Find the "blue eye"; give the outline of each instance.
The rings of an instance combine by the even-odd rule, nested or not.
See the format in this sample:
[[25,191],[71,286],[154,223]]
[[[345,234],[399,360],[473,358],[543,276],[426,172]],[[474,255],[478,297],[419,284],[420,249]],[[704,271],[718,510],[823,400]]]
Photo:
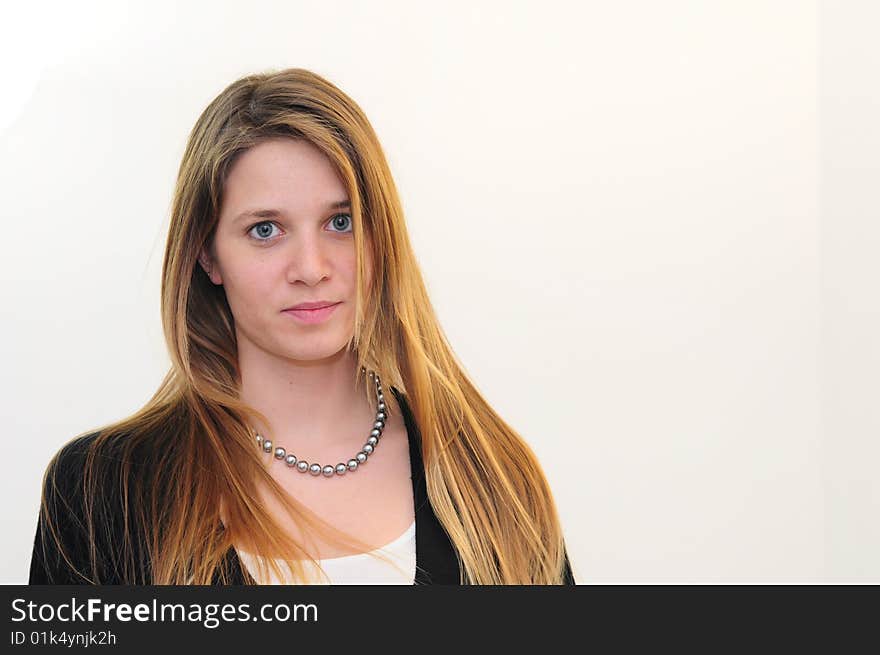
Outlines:
[[[248,231],[248,236],[256,228],[261,228],[256,231],[262,236],[255,237],[257,241],[268,241],[271,234],[271,228],[277,225],[271,221],[263,221],[252,226]],[[266,232],[265,227],[269,227],[269,233]]]
[[337,220],[341,218],[347,219],[350,226],[350,230],[345,230],[345,232],[349,232],[353,230],[353,225],[351,216],[347,214],[338,214],[331,219],[331,223],[338,226]]

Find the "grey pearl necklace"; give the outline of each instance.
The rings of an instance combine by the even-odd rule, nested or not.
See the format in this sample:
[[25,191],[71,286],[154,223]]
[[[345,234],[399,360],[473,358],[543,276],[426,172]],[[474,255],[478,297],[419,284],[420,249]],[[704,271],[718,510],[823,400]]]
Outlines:
[[[305,460],[301,460],[281,446],[275,446],[274,451],[274,458],[285,461],[288,467],[295,468],[301,473],[309,472],[314,476],[319,476],[322,472],[325,477],[331,477],[335,474],[340,476],[349,471],[355,472],[360,465],[366,462],[377,446],[383,430],[386,416],[384,398],[379,378],[374,372],[370,372],[370,377],[375,381],[378,404],[376,418],[373,428],[366,442],[360,451],[346,463],[341,462],[336,465],[327,465],[323,466],[317,463],[310,464]],[[273,453],[273,442],[256,433],[256,441],[265,453]]]

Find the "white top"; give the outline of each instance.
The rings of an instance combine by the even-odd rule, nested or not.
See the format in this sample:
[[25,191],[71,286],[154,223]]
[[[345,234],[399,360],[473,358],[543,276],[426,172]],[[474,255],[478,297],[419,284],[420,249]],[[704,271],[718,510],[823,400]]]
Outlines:
[[[315,584],[357,585],[362,584],[395,584],[410,585],[414,584],[416,564],[415,520],[404,533],[386,545],[369,552],[319,560],[322,568],[330,580],[329,584],[310,561],[304,560],[307,571],[311,572]],[[269,578],[265,580],[258,578],[258,571],[255,563],[259,557],[249,552],[236,549],[240,560],[259,584],[278,585],[295,583],[280,580],[272,570],[268,570]],[[277,559],[282,572],[287,573],[287,567],[283,560]],[[392,563],[377,558],[369,553],[385,555]]]

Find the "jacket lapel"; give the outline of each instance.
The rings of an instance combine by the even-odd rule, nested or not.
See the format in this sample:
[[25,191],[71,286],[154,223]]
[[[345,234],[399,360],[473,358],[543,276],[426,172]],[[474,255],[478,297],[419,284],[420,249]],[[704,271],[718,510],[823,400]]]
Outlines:
[[437,584],[460,585],[460,578],[458,560],[450,540],[435,514],[427,496],[424,466],[421,445],[421,435],[405,396],[399,393],[395,387],[390,388],[397,399],[403,414],[409,441],[416,528],[416,570],[414,584]]

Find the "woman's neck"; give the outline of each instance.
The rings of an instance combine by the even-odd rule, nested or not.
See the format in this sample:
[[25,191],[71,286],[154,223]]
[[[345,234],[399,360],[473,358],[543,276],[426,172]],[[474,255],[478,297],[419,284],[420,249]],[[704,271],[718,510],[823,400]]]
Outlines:
[[357,375],[358,366],[354,354],[344,349],[332,357],[305,362],[297,362],[280,358],[254,348],[239,350],[239,365],[241,373],[241,399],[267,416],[271,425],[256,424],[251,427],[262,434],[272,435],[277,443],[288,448],[305,447],[314,452],[322,452],[326,446],[336,446],[343,442],[350,443],[353,453],[359,449],[375,417],[376,405],[368,403],[363,389],[364,377]]

